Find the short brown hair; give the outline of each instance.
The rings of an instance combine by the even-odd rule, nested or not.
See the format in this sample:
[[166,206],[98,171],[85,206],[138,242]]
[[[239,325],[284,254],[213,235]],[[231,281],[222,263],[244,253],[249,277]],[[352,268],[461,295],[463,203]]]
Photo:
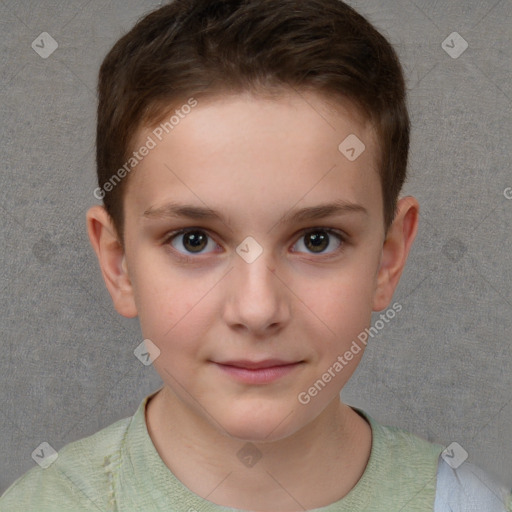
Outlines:
[[[397,55],[390,43],[362,16],[340,0],[179,0],[175,0],[144,17],[114,45],[103,61],[99,72],[96,153],[98,184],[102,190],[112,176],[130,158],[134,137],[142,126],[156,126],[169,112],[172,106],[187,98],[206,95],[252,91],[269,92],[292,86],[296,90],[312,90],[334,100],[352,102],[375,127],[380,147],[379,167],[384,207],[384,223],[386,232],[395,215],[397,200],[406,177],[410,128],[403,71]],[[126,184],[127,177],[101,197],[122,242],[124,230],[123,194]]]

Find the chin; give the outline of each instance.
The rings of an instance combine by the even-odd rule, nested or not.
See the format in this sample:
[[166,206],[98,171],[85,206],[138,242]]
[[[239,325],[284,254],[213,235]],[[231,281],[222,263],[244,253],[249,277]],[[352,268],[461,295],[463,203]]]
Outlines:
[[272,409],[264,412],[255,410],[249,411],[242,409],[238,411],[232,410],[226,415],[221,423],[223,428],[222,433],[232,438],[247,442],[260,443],[274,442],[290,436],[300,429],[302,425],[297,421],[296,412],[291,409],[283,415],[284,407],[276,407]]

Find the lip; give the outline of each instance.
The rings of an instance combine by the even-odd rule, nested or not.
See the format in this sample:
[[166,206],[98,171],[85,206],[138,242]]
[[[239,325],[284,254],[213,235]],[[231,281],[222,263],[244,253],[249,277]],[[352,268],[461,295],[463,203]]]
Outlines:
[[221,362],[216,363],[218,364],[225,365],[243,369],[256,370],[274,367],[280,366],[284,366],[299,363],[296,361],[288,361],[277,359],[266,359],[261,361],[241,360],[236,360]]
[[213,363],[226,374],[240,382],[248,384],[264,384],[272,382],[281,378],[289,374],[302,365],[303,361],[291,362],[275,359],[269,359],[258,362],[247,360],[243,360],[220,362]]

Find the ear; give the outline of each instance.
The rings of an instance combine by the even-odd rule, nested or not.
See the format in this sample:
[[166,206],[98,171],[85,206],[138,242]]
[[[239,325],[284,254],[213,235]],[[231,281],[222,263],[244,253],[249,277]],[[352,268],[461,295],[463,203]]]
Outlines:
[[419,213],[419,203],[413,196],[407,196],[399,200],[397,207],[397,213],[394,220],[389,229],[383,245],[380,264],[376,280],[376,287],[373,299],[373,311],[380,311],[386,308],[391,301],[405,265],[411,247],[417,233]]
[[88,235],[92,246],[98,258],[99,263],[106,286],[111,296],[116,311],[123,316],[130,318],[137,316],[133,288],[128,273],[124,251],[110,216],[103,206],[97,205],[90,208],[86,215]]

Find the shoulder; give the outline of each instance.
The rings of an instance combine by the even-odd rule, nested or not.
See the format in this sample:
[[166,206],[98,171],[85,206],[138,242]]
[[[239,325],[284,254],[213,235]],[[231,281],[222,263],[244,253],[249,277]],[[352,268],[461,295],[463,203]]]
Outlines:
[[437,477],[437,485],[435,507],[435,512],[512,512],[512,507],[510,491],[493,481],[491,476],[477,466],[467,462],[454,469],[440,456]]
[[375,434],[379,434],[380,438],[385,441],[390,452],[403,453],[408,460],[413,460],[417,457],[423,460],[429,460],[434,463],[434,470],[437,469],[438,458],[444,447],[440,444],[431,442],[413,433],[396,426],[387,425],[383,425],[372,419],[372,429]]
[[109,478],[108,472],[118,456],[123,439],[131,418],[124,418],[89,436],[68,444],[59,451],[56,460],[45,468],[36,465],[15,481],[0,498],[0,509],[4,512],[19,511],[56,512],[62,510],[77,510],[78,505],[84,511],[108,510]]
[[377,438],[386,449],[384,453],[388,462],[386,468],[386,475],[392,475],[395,487],[400,487],[402,481],[410,488],[414,483],[422,482],[422,493],[426,497],[423,503],[424,509],[432,510],[433,503],[435,512],[512,512],[512,501],[511,490],[497,484],[485,471],[467,461],[455,470],[440,456],[445,449],[443,445],[429,441],[398,427],[379,424],[360,409],[356,409],[370,419]]

